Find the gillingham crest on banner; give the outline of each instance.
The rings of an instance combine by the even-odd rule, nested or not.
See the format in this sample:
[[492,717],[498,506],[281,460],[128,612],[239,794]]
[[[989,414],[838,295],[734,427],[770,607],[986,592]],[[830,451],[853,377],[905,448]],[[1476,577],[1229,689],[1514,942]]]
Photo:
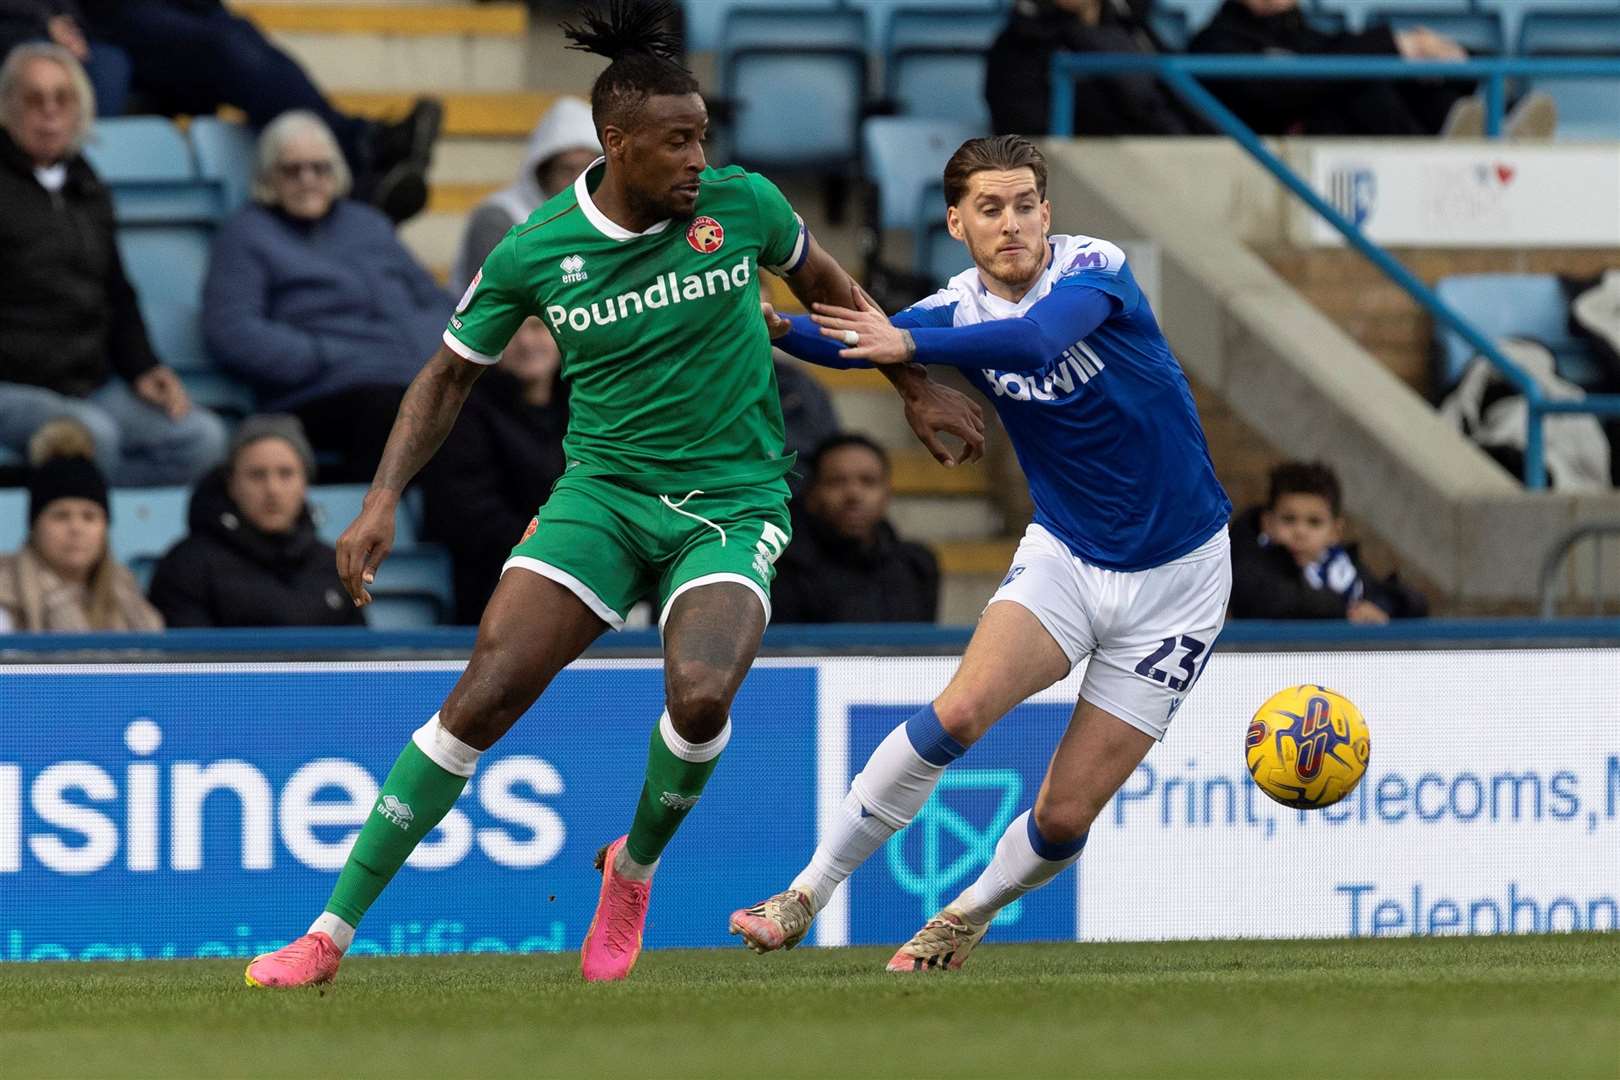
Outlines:
[[713,218],[705,215],[696,217],[687,230],[687,241],[694,250],[704,254],[714,253],[722,247],[724,240],[724,228]]

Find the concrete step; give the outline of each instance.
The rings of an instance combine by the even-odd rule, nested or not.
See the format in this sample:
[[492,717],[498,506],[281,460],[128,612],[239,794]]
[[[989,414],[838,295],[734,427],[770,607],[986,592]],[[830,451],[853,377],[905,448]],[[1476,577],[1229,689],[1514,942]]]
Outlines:
[[[911,445],[890,452],[892,485],[897,494],[968,496],[983,496],[989,493],[989,472],[981,462],[946,468],[937,463],[926,449],[913,441]],[[900,410],[897,399],[892,406],[897,414]]]
[[416,4],[403,11],[379,4],[306,4],[254,2],[236,4],[235,9],[255,21],[306,68],[324,90],[419,90],[423,88],[505,90],[527,85],[528,21],[526,8],[520,4]]
[[964,574],[946,575],[942,578],[938,622],[947,625],[972,625],[976,623],[984,607],[997,588],[1005,572],[1004,568],[992,574]]
[[1005,574],[1018,543],[1017,538],[997,538],[995,539],[951,541],[934,545],[942,573],[950,575],[970,575],[995,576],[998,581]]

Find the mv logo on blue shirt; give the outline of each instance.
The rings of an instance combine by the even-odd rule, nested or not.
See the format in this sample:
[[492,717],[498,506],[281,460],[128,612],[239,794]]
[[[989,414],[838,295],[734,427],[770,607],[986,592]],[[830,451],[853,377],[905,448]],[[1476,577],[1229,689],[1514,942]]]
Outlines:
[[998,372],[993,369],[983,369],[982,374],[995,396],[1020,401],[1058,402],[1067,400],[1081,387],[1100,374],[1106,365],[1092,348],[1080,339],[1071,345],[1045,371],[1027,374]]

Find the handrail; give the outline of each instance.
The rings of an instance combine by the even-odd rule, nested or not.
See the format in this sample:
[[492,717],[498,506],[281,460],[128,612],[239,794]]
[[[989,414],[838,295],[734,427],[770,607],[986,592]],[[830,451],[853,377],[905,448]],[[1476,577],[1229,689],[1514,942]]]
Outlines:
[[1620,59],[1550,58],[1507,58],[1414,62],[1392,57],[1160,56],[1156,55],[1059,53],[1053,57],[1050,132],[1054,137],[1072,137],[1076,77],[1152,71],[1219,131],[1230,137],[1423,308],[1489,360],[1526,399],[1527,417],[1524,484],[1531,490],[1545,489],[1544,420],[1548,414],[1583,413],[1620,416],[1620,394],[1590,395],[1576,401],[1546,398],[1537,382],[1439,296],[1322,197],[1261,141],[1260,137],[1203,86],[1199,79],[1255,78],[1300,80],[1473,78],[1486,80],[1487,134],[1500,135],[1507,78],[1599,78],[1620,80]]
[[[1620,536],[1620,520],[1589,523],[1572,528],[1557,541],[1544,560],[1539,577],[1540,616],[1544,621],[1556,618],[1557,602],[1553,592],[1557,575],[1570,551],[1581,540],[1595,536]],[[1601,559],[1602,547],[1600,542],[1594,549],[1594,568],[1593,593],[1596,612],[1600,614],[1603,610],[1602,589],[1603,576]]]

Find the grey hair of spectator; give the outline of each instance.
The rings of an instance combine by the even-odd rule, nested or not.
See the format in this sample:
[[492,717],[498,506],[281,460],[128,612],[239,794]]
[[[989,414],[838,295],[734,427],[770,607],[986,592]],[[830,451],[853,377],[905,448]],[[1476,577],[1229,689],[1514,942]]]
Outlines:
[[0,125],[9,131],[14,129],[20,104],[18,97],[23,68],[34,60],[46,60],[60,65],[67,73],[79,100],[79,123],[72,140],[74,151],[81,149],[89,136],[95,119],[95,100],[93,88],[83,67],[70,51],[63,46],[51,43],[36,42],[19,45],[12,49],[0,66]]
[[257,160],[252,192],[255,201],[268,205],[275,205],[277,200],[274,184],[274,172],[284,145],[295,135],[312,134],[321,141],[332,164],[337,198],[347,197],[352,187],[352,175],[340,148],[330,129],[315,113],[305,110],[291,110],[280,115],[264,128],[257,141]]

